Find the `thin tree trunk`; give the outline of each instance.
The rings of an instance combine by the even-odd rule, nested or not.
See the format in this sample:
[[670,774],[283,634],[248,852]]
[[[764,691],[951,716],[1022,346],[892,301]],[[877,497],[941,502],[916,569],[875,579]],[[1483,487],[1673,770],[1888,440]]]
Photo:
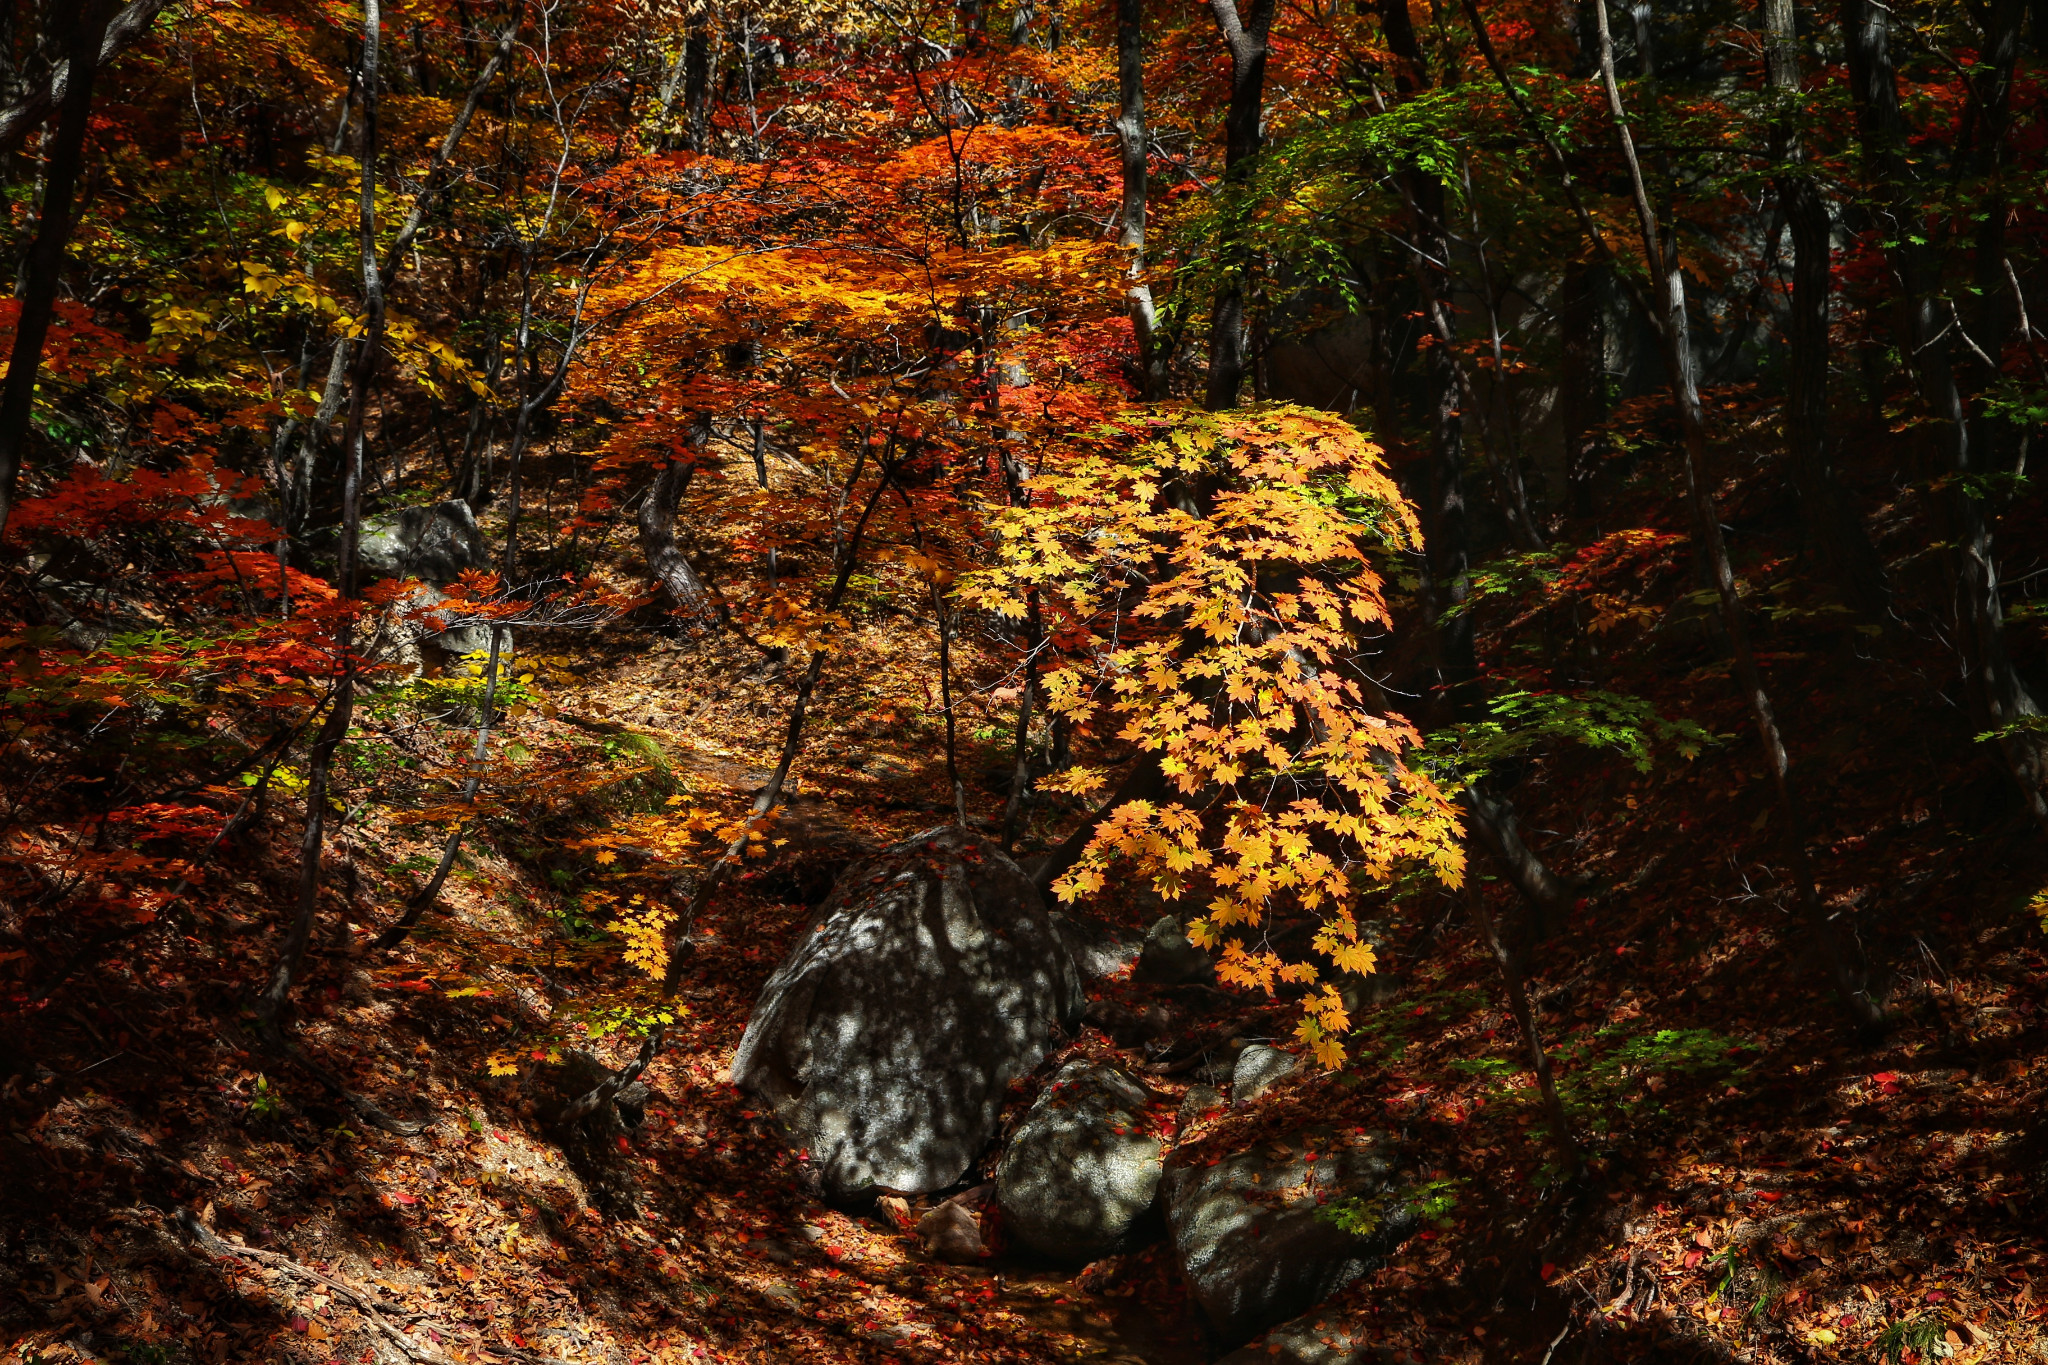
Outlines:
[[1170,785],[1163,771],[1160,752],[1146,750],[1136,755],[1132,770],[1098,809],[1049,854],[1032,879],[1041,892],[1050,895],[1053,883],[1084,856],[1096,829],[1117,809],[1132,801],[1156,801],[1168,794]]
[[254,1008],[258,1024],[272,1043],[281,1044],[280,1021],[311,934],[318,904],[326,810],[333,755],[348,732],[352,712],[354,677],[352,662],[344,662],[329,714],[310,749],[306,792],[307,808],[300,853],[300,872],[293,918],[270,979]]
[[1011,785],[1006,804],[1001,832],[1001,846],[1006,853],[1010,851],[1015,837],[1017,823],[1030,790],[1032,779],[1029,760],[1029,735],[1035,701],[1037,670],[1037,646],[1043,638],[1042,618],[1036,589],[1027,598],[1027,648],[1023,662]]
[[964,830],[967,826],[964,786],[958,767],[956,721],[951,678],[951,652],[952,624],[947,614],[945,601],[936,578],[929,579],[930,594],[938,625],[941,698],[946,724],[946,766],[957,826]]
[[[1254,0],[1242,18],[1234,0],[1210,0],[1210,8],[1232,63],[1230,95],[1225,124],[1226,142],[1225,194],[1244,190],[1250,179],[1252,164],[1261,147],[1261,123],[1268,38],[1277,0]],[[1245,290],[1249,250],[1236,228],[1227,228],[1218,246],[1221,277],[1211,314],[1210,364],[1204,402],[1211,411],[1235,406],[1247,372],[1249,340]]]
[[1542,1039],[1527,994],[1525,981],[1498,933],[1478,877],[1472,876],[1468,884],[1468,896],[1475,924],[1502,973],[1511,1012],[1523,1036],[1558,1153],[1569,1175],[1575,1178],[1583,1171],[1583,1155],[1571,1132]]
[[1857,1028],[1868,1031],[1883,1024],[1883,1012],[1866,988],[1862,971],[1853,964],[1818,893],[1807,845],[1804,811],[1790,771],[1788,752],[1753,652],[1746,617],[1715,505],[1705,422],[1693,371],[1684,278],[1675,241],[1665,241],[1646,187],[1615,74],[1606,0],[1594,0],[1600,43],[1602,82],[1629,176],[1646,261],[1662,291],[1661,310],[1650,315],[1657,332],[1683,436],[1685,476],[1695,535],[1711,572],[1732,651],[1736,681],[1751,712],[1773,780],[1782,840],[1787,850],[1800,904],[1845,1012]]
[[1143,81],[1143,0],[1117,0],[1117,46],[1120,107],[1115,126],[1119,141],[1122,175],[1119,246],[1132,251],[1127,305],[1138,347],[1137,382],[1140,398],[1150,402],[1165,396],[1170,345],[1159,332],[1153,295],[1143,279],[1147,233],[1149,132],[1146,121]]
[[[769,489],[765,419],[756,417],[751,424],[753,462],[757,480],[757,487],[765,493]],[[779,556],[777,548],[771,542],[766,549],[764,566],[767,592],[771,599],[777,590],[779,574]],[[788,651],[783,645],[770,648],[764,663],[764,675],[779,674],[787,661]]]
[[[430,878],[409,900],[401,917],[371,944],[373,951],[392,950],[406,939],[425,912],[436,902],[474,816],[465,815],[447,834],[440,858]],[[471,771],[462,788],[462,802],[473,810],[480,787],[495,711],[495,698],[500,667],[502,630],[493,622],[486,671],[485,689],[471,757]]]
[[1471,230],[1471,247],[1478,270],[1481,296],[1485,304],[1492,365],[1490,375],[1491,407],[1479,403],[1467,379],[1468,396],[1475,410],[1484,414],[1486,460],[1505,495],[1503,502],[1512,534],[1524,550],[1540,550],[1546,542],[1530,502],[1521,451],[1519,408],[1509,381],[1499,311],[1501,293],[1496,287],[1480,221],[1477,197],[1473,194],[1469,158],[1462,162],[1461,171]]
[[1490,795],[1482,780],[1468,787],[1459,797],[1469,825],[1509,881],[1531,907],[1536,938],[1544,938],[1562,926],[1568,916],[1571,898],[1569,890],[1521,839],[1515,812],[1506,799]]
[[318,406],[306,425],[295,457],[286,472],[284,499],[287,528],[295,533],[302,533],[310,523],[319,454],[348,395],[353,343],[347,337],[337,337],[333,344]]
[[[364,0],[364,40],[360,87],[364,131],[359,198],[359,251],[367,317],[365,334],[353,368],[349,415],[344,441],[344,473],[338,574],[340,594],[346,600],[357,597],[360,503],[366,412],[384,327],[385,307],[376,238],[376,165],[378,149],[378,61],[381,23],[380,0]],[[256,1006],[257,1023],[273,1044],[283,1045],[280,1021],[309,938],[318,903],[328,789],[333,754],[347,735],[352,718],[356,670],[354,643],[355,616],[352,612],[337,618],[333,643],[341,666],[333,707],[314,745],[309,770],[306,825],[302,840],[298,896],[294,916],[272,977]]]
[[1412,255],[1416,290],[1436,334],[1436,344],[1428,349],[1425,364],[1430,394],[1430,447],[1423,507],[1426,531],[1424,552],[1438,628],[1437,687],[1429,709],[1448,716],[1464,706],[1469,684],[1478,676],[1472,615],[1460,610],[1470,594],[1470,524],[1464,473],[1463,429],[1458,364],[1449,306],[1451,276],[1439,263],[1446,262],[1450,245],[1441,232],[1442,185],[1418,174],[1410,187],[1417,206],[1412,219],[1423,249]]
[[1146,239],[1147,217],[1149,134],[1147,129],[1143,81],[1143,0],[1117,0],[1117,51],[1120,107],[1115,126],[1119,141],[1122,176],[1121,228],[1118,245],[1136,252],[1133,271],[1141,270]]
[[4,532],[14,504],[18,477],[30,430],[42,353],[62,277],[66,250],[73,227],[73,202],[82,165],[104,12],[98,0],[91,0],[74,12],[67,50],[67,75],[57,124],[48,146],[43,202],[37,230],[26,257],[25,281],[4,388],[0,390],[0,535]]
[[[1430,452],[1420,493],[1425,529],[1424,570],[1431,613],[1437,620],[1436,686],[1425,710],[1448,719],[1466,703],[1467,686],[1478,674],[1471,615],[1455,610],[1469,598],[1470,530],[1463,472],[1464,462],[1455,325],[1451,309],[1450,245],[1444,219],[1443,182],[1418,171],[1407,176],[1405,191],[1415,245],[1408,255],[1419,304],[1429,322],[1436,343],[1426,349],[1425,370],[1430,395]],[[1397,71],[1397,89],[1405,96],[1426,90],[1432,82],[1428,64],[1415,34],[1405,0],[1379,0],[1379,16],[1388,47],[1403,64]]]
[[[1456,336],[1451,308],[1450,241],[1444,218],[1445,200],[1443,182],[1417,172],[1410,178],[1407,190],[1417,249],[1409,251],[1417,291],[1437,341],[1429,356],[1429,372],[1436,399],[1432,411],[1432,442],[1426,510],[1425,567],[1432,614],[1437,618],[1438,692],[1430,708],[1449,720],[1476,709],[1471,685],[1478,673],[1472,613],[1452,610],[1469,600],[1471,525],[1463,477],[1464,456],[1458,399],[1460,390],[1472,396],[1455,351]],[[1475,782],[1461,797],[1473,830],[1529,904],[1539,939],[1562,921],[1569,895],[1544,862],[1521,841],[1512,805]],[[1430,71],[1404,0],[1380,0],[1379,13],[1389,48],[1404,62],[1396,81],[1401,94],[1412,95],[1430,85]],[[1525,519],[1524,535],[1531,547],[1542,543],[1524,499],[1517,498],[1509,509],[1510,520]]]
[[515,21],[501,33],[485,66],[471,86],[466,98],[430,162],[412,208],[396,236],[385,259],[384,273],[388,278],[395,273],[446,185],[449,165],[469,127],[484,95],[497,74],[511,58],[520,25]]

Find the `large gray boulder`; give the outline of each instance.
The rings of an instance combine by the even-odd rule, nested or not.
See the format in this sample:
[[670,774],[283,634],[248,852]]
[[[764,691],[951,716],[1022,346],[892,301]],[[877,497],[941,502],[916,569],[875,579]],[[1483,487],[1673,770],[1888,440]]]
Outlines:
[[[1161,1200],[1180,1266],[1194,1296],[1226,1345],[1242,1344],[1261,1331],[1299,1315],[1371,1269],[1415,1229],[1418,1219],[1410,1202],[1397,1196],[1401,1185],[1392,1144],[1384,1135],[1346,1134],[1317,1127],[1225,1157],[1212,1166],[1198,1156],[1191,1165],[1169,1167],[1161,1183]],[[1332,1202],[1362,1198],[1373,1211],[1373,1229],[1364,1236],[1345,1231],[1323,1213]]]
[[1043,1059],[1054,1029],[1076,1023],[1084,1001],[1078,973],[1033,884],[992,842],[948,826],[913,837],[848,870],[823,904],[807,935],[765,984],[732,1064],[732,1081],[776,1112],[794,1145],[805,1151],[828,1199],[859,1199],[878,1189],[921,1194],[949,1186],[965,1174],[995,1131],[1006,1088]]
[[465,571],[488,566],[489,549],[471,508],[461,499],[451,499],[435,505],[407,507],[366,519],[359,538],[358,559],[363,569],[386,577],[414,578],[437,587],[451,583]]
[[1151,1098],[1143,1087],[1118,1068],[1079,1059],[1067,1063],[1039,1096],[1006,1148],[997,1175],[996,1196],[1007,1227],[1020,1242],[1047,1256],[1082,1263],[1124,1249],[1139,1219],[1152,1208],[1161,1175],[1162,1143],[1147,1130]]

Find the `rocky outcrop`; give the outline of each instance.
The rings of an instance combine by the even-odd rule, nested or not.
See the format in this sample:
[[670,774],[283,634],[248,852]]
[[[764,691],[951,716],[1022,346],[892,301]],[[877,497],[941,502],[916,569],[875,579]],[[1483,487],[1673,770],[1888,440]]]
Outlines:
[[389,577],[414,578],[437,587],[452,582],[465,571],[487,566],[489,550],[470,506],[458,498],[433,505],[409,507],[365,519],[358,545],[358,561],[363,571]]
[[[1161,1199],[1179,1263],[1193,1295],[1226,1345],[1242,1344],[1261,1331],[1302,1313],[1372,1268],[1415,1228],[1416,1214],[1395,1192],[1400,1185],[1392,1143],[1382,1135],[1344,1134],[1317,1127],[1219,1160],[1169,1167],[1161,1184]],[[1350,1199],[1363,1199],[1374,1210],[1368,1235],[1348,1233],[1324,1214],[1330,1203]]]
[[[419,581],[403,611],[395,611],[379,641],[379,651],[402,663],[418,664],[417,650],[423,645],[450,659],[490,649],[489,624],[454,620],[438,630],[413,616],[419,608],[433,608],[448,599],[440,589],[470,570],[489,567],[489,548],[468,503],[456,498],[431,506],[405,508],[366,519],[358,544],[358,562],[364,573]],[[501,650],[509,645],[509,636],[500,642]]]
[[1069,1261],[1088,1261],[1124,1249],[1140,1220],[1152,1208],[1161,1174],[1162,1143],[1149,1130],[1150,1095],[1133,1078],[1117,1068],[1079,1059],[1067,1063],[1039,1096],[1006,1149],[997,1174],[996,1195],[1005,1226],[1018,1241],[1044,1255]]
[[994,844],[951,826],[913,837],[848,870],[825,902],[805,938],[765,984],[735,1057],[731,1078],[774,1110],[827,1198],[852,1201],[879,1189],[921,1194],[944,1188],[961,1178],[994,1133],[1006,1088],[1042,1060],[1056,1027],[1070,1027],[1084,1003],[1078,973],[1033,883]]

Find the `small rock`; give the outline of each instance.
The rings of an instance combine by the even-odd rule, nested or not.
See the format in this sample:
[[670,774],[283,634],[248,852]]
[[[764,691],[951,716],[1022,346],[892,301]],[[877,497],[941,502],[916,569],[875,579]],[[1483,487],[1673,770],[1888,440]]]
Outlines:
[[971,1211],[955,1202],[949,1201],[934,1208],[920,1220],[917,1229],[927,1254],[939,1260],[957,1264],[977,1263],[986,1254],[977,1219]]
[[1373,1353],[1366,1332],[1316,1310],[1272,1330],[1265,1337],[1223,1357],[1216,1365],[1362,1365]]
[[1081,1021],[1098,1029],[1121,1047],[1135,1047],[1169,1037],[1174,1033],[1174,1012],[1157,1001],[1140,1010],[1134,1010],[1112,1000],[1098,999],[1089,1002]]
[[1253,1044],[1239,1054],[1231,1075],[1232,1101],[1238,1107],[1243,1107],[1255,1101],[1274,1084],[1294,1072],[1300,1066],[1300,1058],[1284,1050],[1261,1044]]
[[745,1249],[749,1254],[757,1256],[779,1265],[789,1265],[795,1262],[796,1256],[794,1250],[786,1245],[771,1239],[761,1238],[749,1242]]
[[1205,982],[1213,978],[1214,964],[1208,954],[1192,943],[1178,919],[1171,915],[1164,915],[1148,929],[1132,976],[1136,981],[1170,985]]

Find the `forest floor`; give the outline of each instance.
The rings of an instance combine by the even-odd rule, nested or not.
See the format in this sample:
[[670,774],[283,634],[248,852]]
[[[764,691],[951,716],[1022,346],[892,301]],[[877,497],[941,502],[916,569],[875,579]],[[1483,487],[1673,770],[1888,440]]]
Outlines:
[[[395,954],[366,952],[438,832],[363,825],[345,829],[323,932],[302,990],[298,1036],[311,1057],[393,1113],[431,1122],[407,1138],[365,1124],[304,1071],[265,1054],[244,1029],[295,877],[297,831],[285,811],[216,874],[218,895],[18,1016],[5,1045],[0,1336],[18,1361],[1084,1362],[1194,1363],[1213,1356],[1164,1245],[1076,1273],[1002,1251],[976,1267],[929,1262],[905,1225],[812,1202],[769,1124],[724,1078],[754,997],[809,913],[767,875],[708,910],[682,996],[689,1010],[651,1070],[645,1123],[600,1145],[566,1140],[546,1122],[551,1019],[616,969],[616,953],[563,935],[562,852],[538,832],[496,827],[467,851],[438,915]],[[1756,777],[1714,755],[1642,778],[1560,761],[1523,784],[1525,821],[1590,879],[1576,923],[1533,949],[1539,1014],[1591,1167],[1579,1183],[1561,1174],[1493,968],[1447,897],[1388,927],[1382,967],[1399,988],[1361,1015],[1344,1070],[1298,1073],[1247,1109],[1194,1112],[1178,1138],[1183,1157],[1292,1140],[1307,1123],[1397,1130],[1433,1163],[1432,1226],[1322,1310],[1332,1334],[1371,1342],[1377,1360],[2048,1360],[2048,1056],[2036,833],[1889,802],[1883,770],[1852,774],[1854,801],[1829,847],[1885,878],[1862,896],[1829,871],[1847,904],[1911,903],[1918,929],[1890,986],[1895,1027],[1873,1046],[1846,1042],[1750,839]],[[712,648],[563,657],[555,714],[532,732],[639,734],[677,758],[684,785],[747,787],[772,757],[775,693]],[[943,767],[926,731],[888,730],[889,700],[851,685],[818,718],[793,808],[799,820],[873,841],[942,822]],[[1173,1015],[1183,1046],[1290,1034],[1286,1001],[1109,982],[1106,995]],[[1086,1027],[1040,1074],[1076,1051],[1122,1058],[1176,1108],[1192,1081]],[[1097,910],[1138,927],[1147,907],[1109,902]],[[973,782],[977,817],[998,815],[1002,797]],[[507,1051],[523,1058],[517,1075],[490,1074]],[[988,738],[969,769],[1002,761]]]

